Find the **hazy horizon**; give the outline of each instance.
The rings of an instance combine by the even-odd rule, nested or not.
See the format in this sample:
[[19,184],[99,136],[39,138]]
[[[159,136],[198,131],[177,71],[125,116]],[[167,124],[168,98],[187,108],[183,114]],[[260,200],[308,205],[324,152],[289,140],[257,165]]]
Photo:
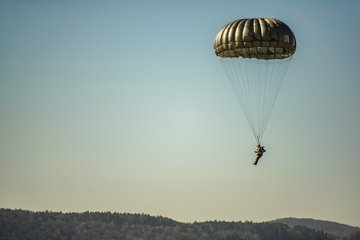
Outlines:
[[[360,148],[360,84],[359,77],[360,29],[358,25],[359,1],[284,1],[164,1],[46,1],[0,1],[0,208],[70,212],[101,211],[143,213],[168,217],[181,222],[188,222],[218,219],[228,221],[266,221],[284,217],[313,218],[360,226],[360,158],[357,153]],[[256,167],[252,165],[256,143],[248,123],[213,49],[213,39],[221,27],[232,20],[252,17],[274,17],[289,25],[297,38],[297,49],[289,68],[263,138],[267,151]]]

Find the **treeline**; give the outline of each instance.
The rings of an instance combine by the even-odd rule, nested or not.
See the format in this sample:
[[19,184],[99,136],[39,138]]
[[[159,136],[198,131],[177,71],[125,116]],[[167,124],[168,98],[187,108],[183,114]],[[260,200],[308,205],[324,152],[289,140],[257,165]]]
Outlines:
[[[221,240],[305,240],[332,240],[336,238],[321,231],[317,231],[304,227],[297,226],[291,229],[286,224],[268,222],[264,223],[211,221],[191,224],[177,222],[171,219],[159,216],[155,217],[144,214],[125,214],[105,212],[64,213],[58,212],[36,212],[21,210],[0,209],[0,240],[40,240],[44,239],[51,240],[113,240],[117,239],[128,240]],[[348,238],[352,240],[360,238]]]

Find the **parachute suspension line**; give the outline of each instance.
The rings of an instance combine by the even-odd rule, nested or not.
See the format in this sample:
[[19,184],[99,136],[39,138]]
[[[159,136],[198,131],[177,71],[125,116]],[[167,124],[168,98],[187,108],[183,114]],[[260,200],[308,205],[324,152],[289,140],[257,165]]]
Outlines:
[[248,63],[249,62],[242,58],[241,57],[240,61],[235,61],[236,64],[237,62],[237,67],[239,70],[241,74],[241,78],[238,78],[239,84],[243,85],[244,90],[242,95],[238,96],[239,100],[239,101],[243,101],[245,106],[244,108],[244,112],[248,121],[250,125],[255,138],[256,138],[256,128],[254,118],[254,114],[253,113],[254,109],[252,108],[254,100],[251,91],[252,84],[250,84],[253,80],[249,77],[249,73],[248,68],[249,68]]
[[257,101],[257,122],[259,131],[258,135],[260,141],[261,135],[261,128],[262,116],[261,102],[261,96],[262,96],[261,92],[263,83],[262,84],[262,79],[263,79],[261,75],[262,75],[262,64],[258,65],[259,66],[259,70],[257,72],[255,63],[253,63],[254,68],[254,73],[255,79],[257,83],[256,91]]
[[253,132],[256,139],[258,138],[257,123],[257,118],[256,113],[257,111],[256,106],[257,104],[255,92],[257,87],[257,85],[254,73],[254,64],[252,64],[252,60],[251,58],[249,59],[243,59],[242,63],[245,67],[246,78],[248,82],[248,94],[250,98],[250,105],[248,106],[250,110],[250,118],[253,125]]
[[274,62],[270,62],[273,60],[262,60],[261,64],[265,64],[267,70],[267,74],[264,76],[265,88],[265,92],[263,96],[264,97],[262,105],[263,105],[263,113],[262,111],[263,116],[263,120],[259,132],[260,130],[260,138],[262,138],[264,132],[266,127],[266,123],[269,118],[271,112],[271,108],[269,111],[268,104],[272,98],[272,87],[271,87],[274,82],[273,76],[274,70]]
[[226,73],[228,79],[233,88],[237,98],[242,107],[244,113],[249,123],[253,133],[254,133],[255,138],[255,127],[251,118],[250,107],[251,106],[250,101],[251,101],[249,91],[248,93],[247,88],[245,84],[244,85],[244,80],[247,80],[247,78],[243,76],[243,72],[237,65],[238,61],[237,61],[233,59],[227,59],[219,58],[222,65]]
[[219,58],[229,81],[234,91],[252,130],[254,136],[257,143],[260,144],[280,89],[291,58],[285,59],[275,59],[269,60],[250,58],[240,58]]
[[257,120],[256,115],[257,110],[256,107],[256,98],[254,94],[255,89],[256,91],[257,83],[253,80],[255,79],[254,76],[253,66],[251,63],[251,59],[243,59],[243,63],[246,68],[245,69],[246,75],[246,79],[247,79],[253,84],[249,84],[249,96],[251,97],[251,101],[252,107],[250,107],[251,113],[251,118],[253,122],[255,130],[255,136],[257,136],[257,132],[256,131],[257,127],[256,120]]
[[[287,59],[271,60],[271,66],[272,64],[271,70],[271,74],[269,78],[268,79],[270,83],[269,91],[269,95],[267,98],[268,100],[265,108],[266,110],[265,116],[265,120],[262,127],[262,136],[269,120],[270,115],[273,109],[275,104],[280,90],[283,83],[284,78],[288,68],[291,58]],[[275,75],[274,77],[274,73],[275,71]]]
[[247,77],[245,78],[247,82],[247,85],[248,95],[250,99],[250,104],[248,105],[250,117],[251,121],[253,125],[253,132],[256,140],[257,139],[259,138],[258,131],[258,118],[257,114],[258,110],[256,106],[258,105],[257,103],[257,99],[256,92],[258,88],[258,85],[256,81],[256,65],[253,59],[244,58],[241,65],[245,66],[245,70]]
[[259,144],[261,140],[262,135],[262,131],[261,127],[264,120],[263,112],[264,114],[264,108],[262,107],[264,100],[263,101],[264,94],[263,94],[265,86],[264,81],[265,80],[263,74],[265,67],[262,67],[262,64],[259,64],[259,60],[255,59],[247,59],[243,62],[248,65],[248,69],[249,74],[247,80],[249,88],[249,93],[252,98],[252,102],[250,106],[252,110],[253,110],[251,114],[253,123],[255,124],[254,135],[257,142]]
[[[256,109],[252,106],[256,105],[256,98],[254,94],[255,89],[256,91],[256,86],[254,83],[254,73],[253,69],[255,65],[251,63],[250,59],[241,58],[241,61],[237,61],[238,68],[242,73],[241,79],[238,80],[242,82],[241,84],[244,86],[244,92],[243,96],[239,96],[239,101],[243,101],[245,105],[244,111],[250,125],[255,138],[256,140],[258,137],[257,127],[256,120],[256,115],[255,117]],[[247,101],[244,101],[241,99],[247,99]]]
[[[273,73],[271,72],[273,71],[269,71],[270,66],[269,61],[265,61],[265,71],[263,76],[264,80],[262,95],[263,96],[262,101],[262,107],[263,113],[265,116],[266,119],[266,105],[268,93],[268,90],[267,92],[268,87],[271,77],[269,77],[269,72]],[[260,138],[262,138],[263,134],[265,130],[266,125],[262,122]]]
[[256,83],[256,88],[254,94],[255,95],[257,100],[256,105],[257,111],[256,116],[257,114],[257,141],[259,145],[262,137],[263,130],[262,128],[264,120],[264,109],[263,105],[266,100],[265,96],[266,90],[265,85],[266,87],[267,80],[265,76],[264,75],[266,68],[266,61],[262,60],[257,60],[257,62],[253,61],[254,67],[254,80]]

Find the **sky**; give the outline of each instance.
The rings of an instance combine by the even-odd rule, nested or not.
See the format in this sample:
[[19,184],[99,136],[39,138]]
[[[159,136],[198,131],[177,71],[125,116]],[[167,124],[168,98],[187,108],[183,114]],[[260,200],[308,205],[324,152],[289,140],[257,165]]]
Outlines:
[[[329,220],[360,227],[360,158],[358,154],[360,147],[360,83],[359,78],[360,30],[358,22],[360,1],[309,1],[239,1],[190,0],[174,1],[157,0],[151,1],[57,1],[53,0],[15,1],[0,0],[0,208],[72,212],[101,211],[140,213],[165,216],[183,222],[214,220],[262,222],[283,217],[302,217]],[[297,40],[297,49],[289,68],[263,138],[267,151],[256,167],[252,165],[256,143],[250,128],[223,69],[213,50],[213,39],[222,26],[236,18],[273,17],[286,23],[293,31]]]

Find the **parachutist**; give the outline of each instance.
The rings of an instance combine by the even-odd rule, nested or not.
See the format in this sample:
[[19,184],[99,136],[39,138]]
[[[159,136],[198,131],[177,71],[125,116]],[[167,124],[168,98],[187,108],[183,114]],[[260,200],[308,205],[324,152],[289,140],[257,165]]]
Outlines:
[[262,157],[264,152],[266,152],[266,149],[265,151],[264,146],[262,146],[259,144],[258,143],[257,148],[255,151],[256,155],[256,158],[254,162],[252,163],[255,165],[257,165],[258,160]]

